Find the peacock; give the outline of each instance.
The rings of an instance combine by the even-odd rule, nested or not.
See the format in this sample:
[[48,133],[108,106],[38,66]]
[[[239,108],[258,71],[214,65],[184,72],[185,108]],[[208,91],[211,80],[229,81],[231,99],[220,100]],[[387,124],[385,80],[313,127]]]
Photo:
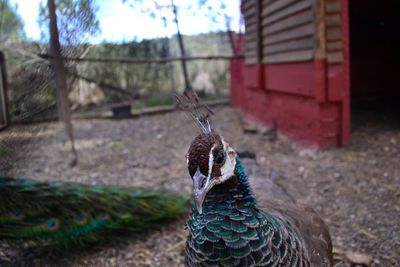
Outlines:
[[127,188],[112,186],[91,186],[77,183],[63,182],[41,182],[28,179],[19,179],[4,177],[0,177],[0,240],[18,239],[33,240],[45,240],[64,249],[72,249],[107,240],[115,236],[124,236],[130,233],[138,233],[159,227],[163,222],[177,218],[184,214],[189,207],[189,202],[187,197],[165,192],[139,188]]
[[187,164],[193,187],[194,204],[192,209],[192,213],[186,225],[189,232],[186,243],[185,254],[185,265],[190,267],[203,266],[305,266],[312,266],[317,267],[332,266],[332,246],[329,232],[323,221],[313,209],[305,205],[298,204],[275,185],[265,178],[265,182],[261,181],[262,177],[258,177],[258,186],[254,192],[241,160],[235,151],[213,127],[210,118],[212,114],[211,110],[200,103],[196,95],[192,93],[188,93],[183,96],[177,98],[179,105],[186,110],[200,128],[201,133],[193,139],[187,154]]

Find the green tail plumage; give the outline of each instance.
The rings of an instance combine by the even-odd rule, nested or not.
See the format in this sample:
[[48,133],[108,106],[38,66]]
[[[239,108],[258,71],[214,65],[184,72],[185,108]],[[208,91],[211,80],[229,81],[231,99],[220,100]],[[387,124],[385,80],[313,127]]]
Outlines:
[[139,188],[125,188],[109,186],[91,186],[74,183],[48,182],[39,182],[31,180],[0,177],[0,239],[53,239],[68,247],[101,241],[111,234],[119,234],[137,233],[160,226],[160,222],[176,218],[185,212],[189,205],[186,199],[169,193],[152,191]]

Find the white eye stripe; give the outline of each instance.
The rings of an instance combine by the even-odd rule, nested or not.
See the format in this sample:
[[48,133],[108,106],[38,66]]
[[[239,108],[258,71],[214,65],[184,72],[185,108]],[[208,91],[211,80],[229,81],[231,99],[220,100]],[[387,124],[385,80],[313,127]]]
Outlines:
[[208,175],[207,179],[210,179],[213,165],[214,163],[214,158],[213,151],[216,146],[216,144],[214,144],[211,149],[209,155],[209,160],[208,167],[209,167],[208,171]]
[[226,151],[227,149],[227,144],[224,140],[222,136],[221,137],[221,141],[223,145],[223,150]]
[[[227,144],[224,140],[222,136],[219,137],[221,137],[221,141],[223,145],[223,149],[224,153],[225,154],[225,152],[227,149]],[[228,160],[227,158],[225,159],[225,163],[221,168],[221,174],[223,177],[224,173],[223,172],[225,168],[226,164],[226,160]],[[226,157],[228,156],[226,155],[225,155],[223,156]]]
[[[209,162],[208,166],[209,168],[208,175],[208,179],[211,178],[212,168],[214,164],[214,156],[213,151],[217,145],[218,144],[214,144],[211,149],[209,155]],[[220,136],[222,144],[223,144],[223,151],[226,151],[227,147],[227,143],[224,140],[222,136]]]

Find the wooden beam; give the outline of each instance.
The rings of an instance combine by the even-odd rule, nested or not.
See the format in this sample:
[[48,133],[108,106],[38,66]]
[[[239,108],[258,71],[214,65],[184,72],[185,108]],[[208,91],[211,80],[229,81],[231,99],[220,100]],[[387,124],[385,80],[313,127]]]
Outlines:
[[326,15],[325,22],[326,20],[326,25],[329,27],[337,26],[340,27],[341,23],[341,18],[340,14],[334,14],[332,15]]
[[336,28],[336,27],[334,28],[328,28],[327,31],[327,40],[341,40],[342,38],[342,32],[340,28]]
[[327,50],[331,52],[332,51],[341,51],[343,49],[343,45],[341,40],[339,41],[328,41],[327,44]]
[[272,2],[272,3],[265,6],[267,7],[263,9],[262,15],[263,17],[268,16],[290,5],[299,0],[280,0],[278,1]]
[[299,61],[312,60],[313,56],[313,49],[307,49],[305,50],[293,51],[287,52],[271,55],[264,56],[263,61],[263,63],[271,63],[290,62]]
[[71,74],[75,77],[79,79],[85,80],[86,82],[98,84],[101,88],[101,89],[106,90],[112,91],[126,95],[131,99],[136,99],[140,98],[140,96],[138,92],[132,92],[122,88],[116,86],[111,84],[106,83],[102,81],[97,80],[86,77],[79,74]]
[[[303,11],[312,7],[312,1],[310,0],[302,0],[276,13],[266,16],[263,15],[263,25],[269,25],[277,21],[288,17],[293,14]],[[264,15],[265,11],[263,11]]]
[[243,0],[243,13],[247,13],[248,9],[252,7],[253,7],[254,1],[255,0]]
[[246,25],[245,26],[245,32],[249,33],[256,32],[257,30],[257,23],[256,22]]
[[[87,113],[77,113],[72,116],[74,120],[95,119],[115,119],[112,114],[109,110],[113,105],[104,105],[91,111]],[[161,106],[157,107],[145,108],[140,109],[131,111],[132,116],[128,118],[120,118],[123,119],[132,119],[146,115],[151,116],[149,115],[154,115],[167,113],[172,112],[177,110],[176,106],[171,105],[169,106]],[[230,101],[229,99],[224,98],[222,99],[205,101],[201,102],[209,107],[224,105],[229,105]],[[19,125],[23,125],[34,124],[40,122],[47,122],[56,121],[59,119],[56,117],[52,117],[48,118],[34,121],[21,122],[17,122],[13,124]],[[126,102],[124,103],[120,103],[120,105],[129,104]],[[119,104],[113,104],[114,106]]]
[[264,55],[274,54],[276,53],[290,51],[300,50],[307,49],[307,48],[312,49],[314,44],[314,40],[311,38],[304,38],[302,39],[298,39],[291,41],[283,43],[276,44],[264,46]]
[[306,10],[301,12],[287,18],[279,21],[271,25],[267,25],[263,27],[263,33],[266,34],[271,34],[277,32],[283,31],[303,24],[308,23],[313,21],[314,15],[312,10]]
[[256,17],[254,16],[246,16],[245,19],[245,26],[252,25],[250,24],[255,24],[256,22]]
[[[152,63],[159,64],[164,64],[175,61],[179,61],[183,60],[187,61],[202,60],[229,60],[234,59],[243,58],[243,55],[239,55],[227,56],[223,55],[207,56],[181,57],[173,57],[156,59],[152,58],[138,58],[122,57],[104,58],[84,57],[86,58],[74,57],[63,57],[63,59],[68,61],[85,62],[111,63],[123,63],[146,64]],[[51,59],[51,55],[45,54],[39,54],[40,57],[47,59]]]
[[326,59],[326,31],[325,8],[326,0],[318,0],[320,1],[315,1],[314,7],[315,17],[315,32],[314,36],[315,42],[315,48],[314,55],[315,59],[322,59],[322,60]]
[[343,52],[341,51],[337,51],[339,52],[331,52],[327,53],[327,59],[329,63],[339,63],[343,62]]
[[278,0],[262,0],[262,6],[263,8],[272,2],[276,1]]
[[244,45],[245,49],[248,50],[252,50],[256,51],[258,44],[256,41],[256,40],[252,41],[247,41]]
[[255,57],[246,57],[245,60],[245,64],[257,64],[257,58]]
[[255,0],[256,2],[256,11],[257,9],[256,18],[256,35],[257,33],[256,42],[257,43],[256,50],[256,58],[257,62],[255,63],[260,64],[262,61],[262,48],[263,50],[262,43],[262,14],[261,16],[262,5],[261,0]]
[[297,39],[302,38],[308,36],[313,36],[314,32],[314,25],[310,23],[310,24],[303,25],[299,27],[293,28],[289,30],[275,34],[266,36],[265,37],[263,33],[263,39],[264,45],[273,44],[283,42],[289,40]]
[[341,9],[341,5],[340,1],[335,1],[337,2],[327,3],[326,2],[326,7],[325,9],[327,13],[340,13]]
[[[257,9],[256,5],[252,4],[254,5],[250,6],[246,11],[245,9],[244,17],[247,19],[252,17],[256,15],[257,11]],[[257,1],[259,0],[255,0],[253,1]]]

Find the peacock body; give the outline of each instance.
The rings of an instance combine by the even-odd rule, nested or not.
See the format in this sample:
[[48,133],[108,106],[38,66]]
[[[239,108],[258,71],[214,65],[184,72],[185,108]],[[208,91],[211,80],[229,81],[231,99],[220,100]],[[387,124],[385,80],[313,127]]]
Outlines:
[[[332,266],[332,246],[328,230],[321,218],[308,206],[298,204],[289,196],[280,192],[274,184],[268,182],[262,183],[254,194],[242,164],[236,153],[222,137],[212,129],[207,109],[201,108],[196,97],[192,95],[187,95],[186,99],[180,98],[180,102],[190,107],[190,113],[202,132],[191,143],[187,157],[188,169],[192,181],[195,205],[192,210],[192,214],[187,223],[189,234],[187,238],[185,253],[185,265],[190,267],[203,266],[278,266],[285,267],[304,266],[321,267]],[[259,181],[266,178],[258,177]]]
[[170,193],[152,191],[140,188],[126,188],[111,186],[92,186],[75,183],[51,182],[42,182],[26,179],[19,179],[0,177],[0,239],[27,239],[31,240],[44,239],[52,240],[67,248],[72,248],[78,246],[100,241],[119,234],[123,235],[142,232],[146,230],[159,227],[162,221],[173,219],[184,213],[188,206],[188,201],[184,198]]
[[234,178],[224,184],[211,189],[203,203],[201,214],[194,208],[187,224],[190,231],[187,241],[186,252],[186,266],[329,266],[329,258],[323,259],[319,265],[311,264],[311,258],[305,242],[302,238],[295,224],[290,220],[278,213],[260,209],[257,205],[256,200],[251,191],[242,163],[237,159]]

